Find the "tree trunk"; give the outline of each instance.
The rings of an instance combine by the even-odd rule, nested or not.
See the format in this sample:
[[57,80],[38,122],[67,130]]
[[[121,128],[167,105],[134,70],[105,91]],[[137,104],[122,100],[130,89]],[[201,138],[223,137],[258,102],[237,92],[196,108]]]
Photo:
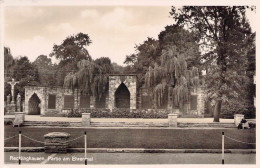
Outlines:
[[221,108],[222,100],[218,100],[215,106],[214,113],[214,121],[212,122],[219,122]]

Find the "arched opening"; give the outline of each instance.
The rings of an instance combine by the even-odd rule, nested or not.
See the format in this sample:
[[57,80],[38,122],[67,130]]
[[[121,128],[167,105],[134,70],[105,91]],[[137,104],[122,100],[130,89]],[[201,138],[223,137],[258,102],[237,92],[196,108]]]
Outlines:
[[118,108],[130,108],[130,93],[128,89],[124,83],[121,83],[119,87],[117,89],[115,93],[115,107]]
[[40,105],[41,102],[38,96],[36,96],[38,95],[34,93],[29,100],[28,107],[28,114],[31,115],[39,115],[41,114],[41,110]]

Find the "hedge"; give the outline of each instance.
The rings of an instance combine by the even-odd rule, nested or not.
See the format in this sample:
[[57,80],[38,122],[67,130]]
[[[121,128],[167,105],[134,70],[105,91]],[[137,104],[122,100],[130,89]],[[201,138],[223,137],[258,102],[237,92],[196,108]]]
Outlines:
[[83,109],[85,110],[79,109],[71,109],[66,115],[66,117],[82,117],[82,113],[90,113],[92,118],[168,118],[168,114],[171,113],[169,110],[158,109],[156,110],[134,110],[130,111],[130,109],[125,109],[121,108],[123,109],[113,109],[113,111],[111,113],[109,109],[92,109],[94,110],[88,109]]

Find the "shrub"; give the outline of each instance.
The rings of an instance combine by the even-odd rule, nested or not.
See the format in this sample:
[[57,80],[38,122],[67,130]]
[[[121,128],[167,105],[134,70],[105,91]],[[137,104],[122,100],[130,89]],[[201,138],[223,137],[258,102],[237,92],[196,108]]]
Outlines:
[[233,118],[234,116],[234,114],[244,114],[245,116],[245,118],[255,118],[255,108],[253,102],[250,101],[246,99],[240,98],[242,99],[231,99],[228,101],[223,103],[222,106],[220,117],[223,118]]
[[72,109],[65,115],[68,117],[81,117],[82,115],[82,113],[91,113],[91,118],[167,118],[170,111],[169,111],[165,109],[154,109],[150,110],[144,109],[138,109],[130,111],[130,109],[126,109],[122,108],[114,109],[113,110],[111,113],[109,109],[99,108],[101,109],[96,108],[98,109]]
[[248,122],[250,128],[256,128],[256,123],[250,122]]
[[5,119],[4,121],[4,125],[12,125],[13,121],[10,119]]
[[76,117],[74,118],[78,117],[82,117],[82,114],[79,109],[72,109],[66,114],[68,118],[69,117]]

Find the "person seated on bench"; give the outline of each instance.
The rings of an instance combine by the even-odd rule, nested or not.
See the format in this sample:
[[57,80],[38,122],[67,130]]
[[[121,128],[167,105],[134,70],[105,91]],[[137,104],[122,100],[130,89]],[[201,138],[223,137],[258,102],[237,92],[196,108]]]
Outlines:
[[239,124],[238,127],[238,129],[249,129],[250,128],[248,123],[246,119],[245,121],[244,117]]

